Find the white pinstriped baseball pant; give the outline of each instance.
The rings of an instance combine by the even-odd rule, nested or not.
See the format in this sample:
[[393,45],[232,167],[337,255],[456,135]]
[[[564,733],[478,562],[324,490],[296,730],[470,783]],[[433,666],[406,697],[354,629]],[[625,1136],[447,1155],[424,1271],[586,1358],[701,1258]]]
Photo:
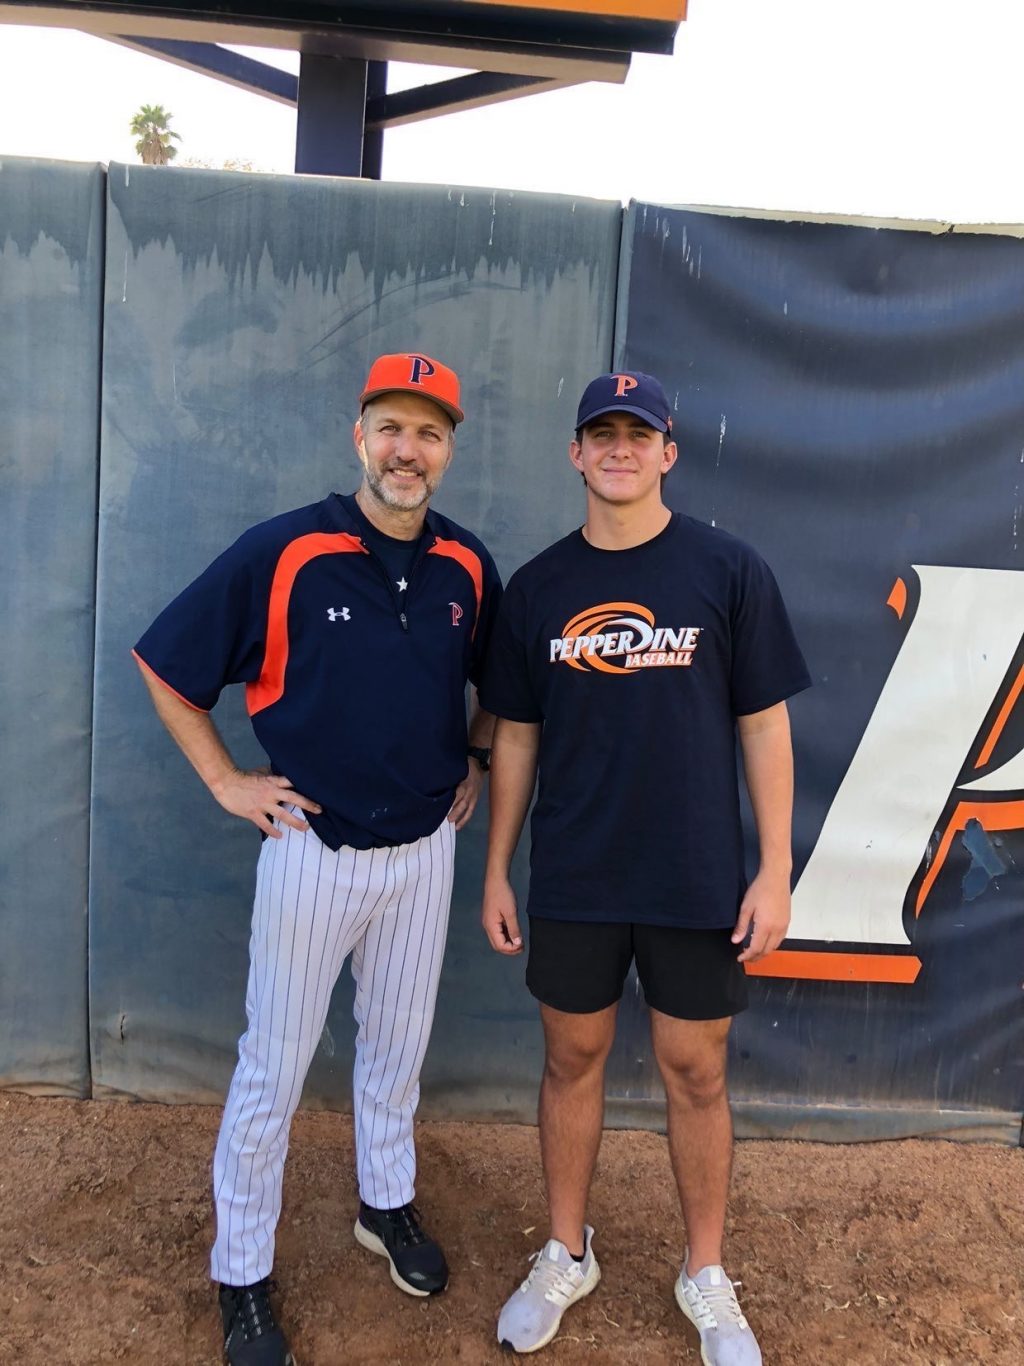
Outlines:
[[451,903],[455,829],[446,819],[435,833],[409,844],[373,850],[329,849],[313,834],[282,826],[283,838],[265,840],[258,864],[246,1002],[248,1026],[239,1043],[239,1059],[228,1094],[213,1164],[217,1231],[211,1258],[212,1278],[230,1285],[250,1284],[271,1273],[291,1119],[298,1104],[304,1079],[325,1025],[332,990],[348,954],[356,987],[354,1012],[357,1028],[353,1089],[358,1183],[362,1199],[377,1208],[394,1208],[413,1200],[415,1177],[413,1118],[419,1097],[419,1076],[431,1028]]

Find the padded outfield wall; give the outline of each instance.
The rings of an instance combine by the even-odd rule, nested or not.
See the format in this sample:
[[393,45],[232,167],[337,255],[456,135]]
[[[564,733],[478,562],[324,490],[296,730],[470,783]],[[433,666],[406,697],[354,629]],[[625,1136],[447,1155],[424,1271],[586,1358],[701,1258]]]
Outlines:
[[755,969],[754,1007],[734,1029],[731,1084],[744,1132],[816,1137],[944,1132],[1019,1140],[1024,1087],[1024,704],[1024,297],[1024,243],[1015,238],[744,218],[636,204],[625,223],[615,364],[659,371],[669,385],[682,460],[665,485],[670,503],[755,543],[774,568],[794,618],[815,686],[790,702],[796,763],[793,917],[786,945]]
[[0,1085],[70,1096],[88,1095],[87,899],[96,537],[96,503],[105,178],[101,167],[5,159],[0,164],[0,579],[5,587],[0,599],[0,770],[4,792],[0,825]]
[[[520,193],[138,167],[78,168],[6,161],[0,179],[0,311],[6,321],[0,393],[16,445],[3,450],[7,641],[0,761],[17,800],[0,845],[4,959],[0,965],[0,1081],[25,1088],[168,1100],[220,1100],[228,1083],[242,1021],[249,909],[259,836],[215,806],[156,722],[128,650],[159,608],[248,524],[358,482],[350,435],[356,393],[375,353],[418,348],[443,356],[461,372],[468,415],[438,507],[482,534],[504,575],[581,520],[581,489],[564,456],[582,384],[614,363],[655,370],[675,399],[682,458],[665,487],[670,502],[751,540],[775,566],[817,685],[792,705],[798,772],[794,938],[753,986],[754,1006],[734,1031],[732,1071],[740,1132],[855,1138],[941,1131],[1018,1141],[1024,1097],[1020,969],[1024,932],[1021,676],[1024,623],[1017,528],[1023,508],[1024,245],[1016,240],[763,221]],[[423,1114],[531,1119],[542,1044],[522,965],[491,954],[477,926],[484,812],[460,838],[452,927],[423,1093]],[[659,1125],[663,1116],[641,1002],[631,981],[609,1070],[610,1121]],[[344,1108],[351,1084],[351,985],[344,972],[303,1098],[307,1104]],[[230,689],[214,714],[240,761],[260,762],[240,698]],[[525,891],[526,850],[514,874]]]
[[[89,971],[94,1094],[219,1100],[230,1078],[243,1012],[250,907],[260,835],[214,806],[155,721],[128,648],[164,603],[249,524],[359,483],[351,431],[369,362],[377,353],[418,348],[445,358],[462,376],[467,415],[437,506],[457,520],[482,531],[504,577],[561,532],[575,492],[569,464],[558,456],[581,386],[611,355],[620,229],[618,205],[532,195],[299,177],[261,177],[117,166],[110,167],[106,269]],[[428,1112],[525,1115],[539,1059],[539,1037],[521,972],[484,949],[477,922],[476,896],[483,856],[484,820],[461,835],[452,928],[424,1092]],[[306,1103],[343,1104],[349,1095],[352,1052],[351,979],[345,969],[307,1085]],[[215,711],[234,753],[259,763],[239,688]]]

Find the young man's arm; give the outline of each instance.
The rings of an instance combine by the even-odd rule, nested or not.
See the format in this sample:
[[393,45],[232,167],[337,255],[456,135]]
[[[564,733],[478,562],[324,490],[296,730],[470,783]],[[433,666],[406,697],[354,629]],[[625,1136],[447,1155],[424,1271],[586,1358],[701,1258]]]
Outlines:
[[787,933],[790,917],[790,883],[792,868],[791,831],[793,796],[793,760],[788,713],[785,701],[761,711],[738,717],[737,722],[746,779],[758,833],[760,850],[760,870],[746,892],[732,939],[740,944],[754,923],[750,945],[739,955],[739,962],[754,962],[776,949]]
[[492,752],[489,841],[484,885],[482,923],[492,948],[499,952],[511,955],[522,952],[523,944],[518,922],[516,898],[508,877],[511,861],[520,836],[535,784],[542,723],[520,723],[498,718],[495,729]]
[[293,791],[287,777],[240,770],[232,759],[208,713],[193,708],[164,685],[142,661],[137,660],[158,716],[219,804],[230,813],[249,820],[270,837],[280,838],[282,832],[273,825],[271,816],[299,830],[309,829],[307,823],[285,810],[281,803],[288,803],[318,814],[322,809],[317,803]]

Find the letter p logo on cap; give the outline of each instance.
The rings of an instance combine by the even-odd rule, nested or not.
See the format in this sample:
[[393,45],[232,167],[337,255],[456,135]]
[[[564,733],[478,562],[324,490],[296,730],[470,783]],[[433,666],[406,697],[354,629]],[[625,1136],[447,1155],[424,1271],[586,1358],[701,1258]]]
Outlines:
[[379,356],[373,363],[359,400],[364,405],[382,394],[397,391],[411,392],[432,400],[457,424],[465,418],[460,403],[460,385],[456,373],[440,361],[419,353],[398,353]]
[[410,383],[421,385],[425,379],[434,375],[436,370],[434,363],[427,357],[419,355],[413,355],[410,373]]
[[672,421],[668,400],[662,385],[655,377],[637,371],[632,373],[619,372],[599,376],[587,385],[577,411],[576,430],[581,429],[601,415],[612,412],[632,413],[645,423],[662,432],[671,431]]

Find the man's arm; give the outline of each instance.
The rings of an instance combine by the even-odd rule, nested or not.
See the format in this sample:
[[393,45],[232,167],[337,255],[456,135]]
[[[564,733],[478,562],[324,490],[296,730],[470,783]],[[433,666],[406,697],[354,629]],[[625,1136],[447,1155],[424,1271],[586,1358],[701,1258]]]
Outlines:
[[[455,797],[447,818],[458,832],[466,825],[474,812],[483,784],[485,773],[475,758],[467,757],[467,776],[456,788]],[[468,727],[468,742],[471,747],[487,748],[491,747],[495,718],[491,713],[485,711],[479,706],[477,689],[471,684]]]
[[793,759],[788,713],[785,701],[761,711],[738,717],[737,722],[747,784],[759,838],[760,869],[744,898],[732,940],[740,944],[754,921],[750,945],[739,955],[739,962],[754,962],[776,949],[787,933],[790,917],[790,883],[792,868],[791,829],[793,794]]
[[284,809],[281,803],[287,803],[318,814],[322,809],[317,803],[293,791],[287,777],[240,770],[229,754],[209,714],[195,709],[164,685],[142,660],[136,657],[152,701],[160,719],[219,804],[230,813],[249,820],[271,837],[280,838],[282,832],[273,826],[272,817],[299,830],[309,829],[308,824]]
[[520,836],[535,784],[542,723],[517,723],[499,717],[493,733],[489,842],[484,885],[482,923],[492,948],[499,952],[511,955],[522,952],[523,944],[518,922],[516,899],[508,877],[511,861]]

